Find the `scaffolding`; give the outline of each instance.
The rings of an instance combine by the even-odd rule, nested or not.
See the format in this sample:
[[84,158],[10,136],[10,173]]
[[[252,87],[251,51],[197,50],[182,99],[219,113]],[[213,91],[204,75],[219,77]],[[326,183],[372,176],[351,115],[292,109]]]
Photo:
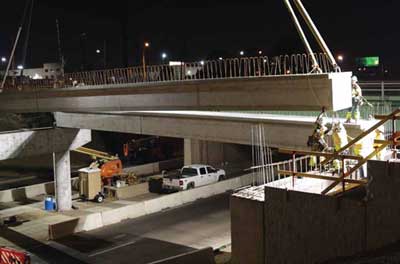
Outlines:
[[[310,155],[322,158],[319,165],[315,166],[316,170],[311,170],[307,172],[299,172],[296,167],[296,163],[294,162],[291,170],[279,170],[278,173],[282,175],[291,176],[292,178],[292,187],[294,187],[295,182],[295,178],[300,178],[302,177],[333,181],[330,185],[325,188],[321,193],[322,195],[335,194],[366,185],[368,182],[368,178],[359,178],[356,172],[366,164],[368,160],[372,159],[376,156],[383,150],[390,146],[393,151],[392,158],[397,158],[397,148],[400,144],[400,133],[396,131],[395,122],[400,119],[400,108],[388,115],[376,115],[374,119],[381,120],[374,125],[349,142],[339,150],[332,152],[302,151],[290,149],[279,149],[279,152],[292,155],[292,160],[296,161],[296,155]],[[351,151],[357,143],[374,132],[380,127],[384,125],[391,120],[391,135],[384,140],[374,140],[374,150],[368,154],[363,156],[359,155],[350,155]],[[330,176],[324,173],[324,169],[335,160],[339,160],[340,165],[337,173]],[[341,184],[340,190],[331,191],[340,184]],[[351,166],[346,166],[346,164],[351,164]]]

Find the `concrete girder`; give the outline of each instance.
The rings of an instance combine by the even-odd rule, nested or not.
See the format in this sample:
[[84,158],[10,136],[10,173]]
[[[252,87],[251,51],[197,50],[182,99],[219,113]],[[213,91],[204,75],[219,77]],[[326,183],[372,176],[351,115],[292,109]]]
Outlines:
[[206,80],[191,80],[175,82],[136,84],[128,84],[93,86],[44,90],[27,92],[5,93],[0,95],[0,112],[37,112],[76,111],[83,112],[106,111],[151,110],[237,110],[241,109],[250,110],[320,110],[323,106],[328,110],[336,111],[351,107],[351,72],[342,73],[314,74],[239,78]]
[[[305,149],[308,137],[313,133],[315,118],[305,117],[292,117],[273,115],[232,113],[220,112],[182,111],[143,111],[141,112],[99,113],[65,113],[61,112],[55,113],[56,122],[58,127],[77,128],[83,128],[97,130],[162,136],[171,137],[228,143],[251,145],[251,135],[252,127],[258,124],[263,124],[265,128],[265,138],[270,141],[270,146],[280,148],[296,148]],[[365,121],[358,124],[345,124],[348,134],[353,137],[358,135],[364,130],[372,124],[369,122]]]
[[43,129],[23,131],[16,131],[0,133],[0,160],[3,160],[19,158],[23,158],[54,153],[64,153],[70,150],[75,149],[88,143],[91,141],[91,131],[86,129],[72,129],[51,128],[47,129]]

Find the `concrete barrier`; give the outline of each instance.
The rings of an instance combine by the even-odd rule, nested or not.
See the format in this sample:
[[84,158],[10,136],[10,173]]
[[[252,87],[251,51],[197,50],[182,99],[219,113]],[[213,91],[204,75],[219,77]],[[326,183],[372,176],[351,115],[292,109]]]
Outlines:
[[[27,186],[0,191],[0,203],[4,203],[17,201],[21,201],[33,198],[37,196],[44,195],[54,195],[54,182],[53,181],[49,182],[44,183]],[[76,186],[79,180],[80,179],[76,177],[71,179],[72,186]]]
[[148,184],[146,181],[145,183],[137,184],[136,184],[115,189],[115,194],[117,199],[125,199],[137,196],[148,193]]
[[48,235],[49,239],[53,240],[61,238],[70,235],[74,233],[79,221],[79,218],[74,218],[76,219],[72,219],[65,221],[53,224],[49,224],[48,229]]

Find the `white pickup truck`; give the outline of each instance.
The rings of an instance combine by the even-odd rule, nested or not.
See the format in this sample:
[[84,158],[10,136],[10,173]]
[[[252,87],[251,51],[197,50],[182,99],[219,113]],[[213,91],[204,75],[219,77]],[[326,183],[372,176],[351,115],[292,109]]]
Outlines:
[[172,190],[185,190],[209,184],[215,183],[224,179],[226,175],[225,171],[221,169],[216,169],[208,165],[190,165],[188,166],[184,166],[177,175],[173,175],[167,176],[163,178],[163,189]]

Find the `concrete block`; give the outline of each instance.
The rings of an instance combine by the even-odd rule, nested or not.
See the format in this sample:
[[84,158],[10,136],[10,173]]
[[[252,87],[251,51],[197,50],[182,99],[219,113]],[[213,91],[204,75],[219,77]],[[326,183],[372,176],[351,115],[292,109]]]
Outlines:
[[125,199],[137,196],[148,193],[148,183],[146,182],[147,183],[136,184],[119,188],[116,189],[116,195],[117,199]]
[[98,213],[92,213],[84,216],[80,216],[79,219],[79,220],[75,229],[74,232],[88,231],[99,228],[103,227],[102,217],[102,213],[100,212]]
[[57,223],[48,225],[48,238],[51,240],[55,240],[72,234],[80,231],[76,231],[77,225],[78,227],[79,218],[74,218],[76,219],[73,219]]
[[0,201],[1,203],[5,203],[14,201],[12,194],[13,193],[9,190],[2,190],[4,191],[0,191]]
[[265,263],[319,263],[334,258],[342,256],[350,256],[362,252],[365,248],[365,223],[364,219],[365,209],[359,202],[344,198],[342,199],[314,194],[305,193],[265,187],[265,215],[264,219],[265,223]]
[[264,206],[262,202],[249,200],[231,196],[230,202],[231,214],[231,226],[232,248],[232,264],[258,264],[271,263],[269,262],[264,262],[264,250],[265,246],[264,237],[264,224],[263,220],[264,212]]

